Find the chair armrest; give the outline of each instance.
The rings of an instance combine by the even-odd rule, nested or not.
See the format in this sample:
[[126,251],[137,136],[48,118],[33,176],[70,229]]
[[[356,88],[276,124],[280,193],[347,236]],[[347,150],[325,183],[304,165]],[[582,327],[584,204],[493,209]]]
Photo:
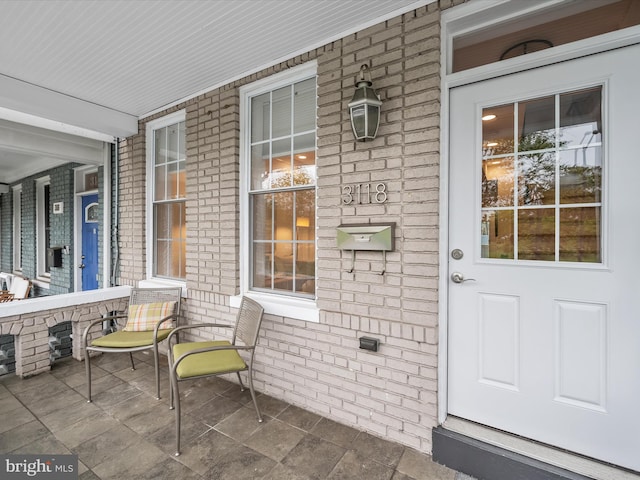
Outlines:
[[[178,324],[179,316],[179,315],[175,313],[170,315],[169,315],[158,322],[157,323],[154,327],[153,334],[154,343],[157,343],[157,336],[160,329],[160,326],[166,321],[170,320],[176,324],[177,325]],[[172,330],[172,334],[175,329],[180,328],[175,326]]]
[[91,321],[89,325],[84,329],[82,336],[82,346],[83,344],[86,348],[88,344],[87,342],[88,336],[90,329],[99,324],[101,324],[110,317],[106,317],[108,318],[102,318]]
[[103,317],[91,321],[89,325],[84,329],[82,336],[82,341],[84,346],[87,347],[87,340],[88,334],[91,328],[95,327],[96,325],[101,324],[106,321],[117,320],[122,318],[126,318],[126,315],[111,315]]

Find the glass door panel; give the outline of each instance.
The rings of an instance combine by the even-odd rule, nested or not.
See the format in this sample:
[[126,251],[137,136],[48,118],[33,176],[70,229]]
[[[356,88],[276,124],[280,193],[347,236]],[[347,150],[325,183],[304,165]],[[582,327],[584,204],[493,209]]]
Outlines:
[[483,111],[482,121],[483,139],[483,156],[493,156],[507,153],[508,154],[514,152],[514,106],[512,104],[489,108]]
[[600,263],[602,261],[600,247],[601,241],[600,234],[601,230],[600,219],[601,212],[599,207],[585,207],[583,208],[564,208],[560,209],[560,242],[559,249],[560,261]]
[[588,203],[601,203],[602,177],[602,150],[601,146],[585,148],[568,150],[560,152],[560,203],[565,204]]
[[550,96],[518,103],[516,104],[518,112],[519,152],[554,149],[555,145],[556,130],[555,125],[555,96]]
[[482,258],[510,259],[514,259],[514,221],[513,210],[508,209],[504,210],[484,210],[482,219],[481,230],[481,242]]
[[513,206],[514,172],[514,157],[505,157],[483,160],[482,183],[482,207],[502,207]]
[[518,171],[518,205],[551,205],[555,204],[555,193],[556,181],[555,177],[556,169],[556,159],[555,152],[539,152],[541,153],[523,155],[519,156]]
[[551,208],[544,208],[540,209],[518,209],[518,259],[525,260],[536,260],[555,261],[555,209]]

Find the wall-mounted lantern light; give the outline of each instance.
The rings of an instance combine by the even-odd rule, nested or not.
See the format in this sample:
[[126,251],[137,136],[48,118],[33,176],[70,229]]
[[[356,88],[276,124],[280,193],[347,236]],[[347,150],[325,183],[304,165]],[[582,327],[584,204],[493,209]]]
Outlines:
[[356,140],[360,141],[373,140],[376,136],[379,124],[381,100],[372,87],[372,83],[367,65],[362,65],[356,83],[356,90],[352,99],[348,104],[352,129]]

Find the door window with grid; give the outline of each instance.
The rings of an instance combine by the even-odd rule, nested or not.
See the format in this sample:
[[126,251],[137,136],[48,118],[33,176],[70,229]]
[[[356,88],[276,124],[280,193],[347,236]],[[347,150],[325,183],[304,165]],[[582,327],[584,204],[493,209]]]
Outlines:
[[602,206],[603,175],[602,86],[585,89],[487,108],[482,110],[482,165],[481,258],[565,262],[602,263]]

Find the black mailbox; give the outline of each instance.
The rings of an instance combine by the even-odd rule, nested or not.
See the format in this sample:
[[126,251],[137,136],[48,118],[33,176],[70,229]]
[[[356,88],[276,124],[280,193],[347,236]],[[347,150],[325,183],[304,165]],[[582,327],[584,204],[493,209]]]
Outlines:
[[50,267],[62,267],[63,265],[62,259],[63,247],[52,247],[47,249],[47,257],[48,263]]

